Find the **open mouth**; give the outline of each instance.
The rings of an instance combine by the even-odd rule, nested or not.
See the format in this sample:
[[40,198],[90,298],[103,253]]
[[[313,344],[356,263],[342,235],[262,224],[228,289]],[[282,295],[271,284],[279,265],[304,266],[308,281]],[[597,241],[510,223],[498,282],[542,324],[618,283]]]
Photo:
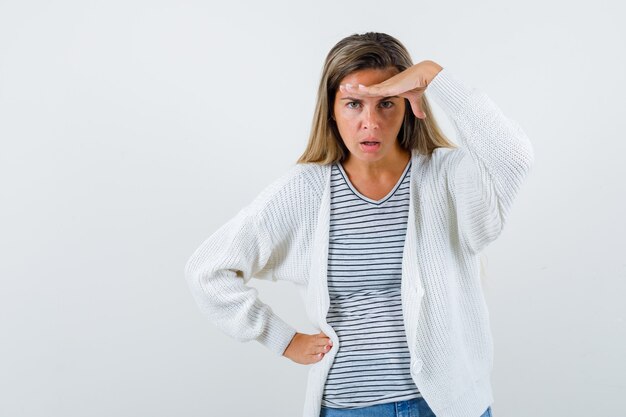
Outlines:
[[378,150],[380,146],[380,142],[376,141],[362,141],[364,142],[360,142],[360,146],[363,151],[376,151]]

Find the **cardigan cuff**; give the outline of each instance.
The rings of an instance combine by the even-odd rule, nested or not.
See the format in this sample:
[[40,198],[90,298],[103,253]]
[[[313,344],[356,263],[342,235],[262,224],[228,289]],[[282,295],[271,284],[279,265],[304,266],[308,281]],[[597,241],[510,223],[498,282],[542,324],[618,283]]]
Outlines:
[[282,356],[284,352],[297,332],[293,327],[288,324],[275,314],[272,311],[269,315],[264,331],[255,339],[260,343],[272,351],[276,356]]
[[453,116],[457,114],[465,102],[473,92],[474,88],[457,79],[452,72],[445,67],[437,73],[426,88],[425,95],[429,97],[432,96],[443,109],[448,114]]

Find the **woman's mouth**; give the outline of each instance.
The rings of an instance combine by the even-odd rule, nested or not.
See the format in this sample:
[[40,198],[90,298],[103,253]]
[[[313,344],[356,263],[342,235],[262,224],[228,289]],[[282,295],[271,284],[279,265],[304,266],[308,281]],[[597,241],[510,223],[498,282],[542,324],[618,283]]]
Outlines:
[[380,142],[376,141],[365,141],[360,143],[360,145],[361,149],[365,152],[374,152],[378,150],[380,146]]

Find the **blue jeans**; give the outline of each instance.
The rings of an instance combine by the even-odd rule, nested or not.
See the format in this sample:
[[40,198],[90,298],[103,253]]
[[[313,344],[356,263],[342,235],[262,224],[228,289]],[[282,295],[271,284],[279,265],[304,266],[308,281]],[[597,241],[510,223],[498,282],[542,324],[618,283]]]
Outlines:
[[[421,397],[408,400],[387,403],[351,409],[339,409],[322,406],[321,409],[320,417],[436,417],[424,399]],[[489,406],[480,417],[492,417],[491,408]]]

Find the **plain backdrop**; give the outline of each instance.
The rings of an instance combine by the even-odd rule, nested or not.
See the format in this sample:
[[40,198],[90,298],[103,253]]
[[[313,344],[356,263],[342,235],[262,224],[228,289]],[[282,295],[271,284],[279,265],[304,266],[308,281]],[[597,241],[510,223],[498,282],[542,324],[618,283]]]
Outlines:
[[[451,70],[459,79],[486,92],[504,113],[522,126],[534,145],[536,163],[519,194],[501,237],[487,248],[485,286],[495,344],[493,413],[496,417],[549,416],[625,416],[626,332],[626,154],[624,6],[618,1],[434,2],[353,2],[61,1],[0,1],[0,417],[168,416],[301,416],[308,367],[273,355],[258,342],[238,343],[219,332],[194,303],[182,272],[186,261],[201,242],[296,162],[307,142],[323,60],[337,40],[357,32],[378,31],[394,35],[408,47],[415,63],[428,58]],[[254,279],[262,300],[300,332],[313,333],[295,286]],[[456,142],[454,129],[434,101],[430,101],[445,132]]]

